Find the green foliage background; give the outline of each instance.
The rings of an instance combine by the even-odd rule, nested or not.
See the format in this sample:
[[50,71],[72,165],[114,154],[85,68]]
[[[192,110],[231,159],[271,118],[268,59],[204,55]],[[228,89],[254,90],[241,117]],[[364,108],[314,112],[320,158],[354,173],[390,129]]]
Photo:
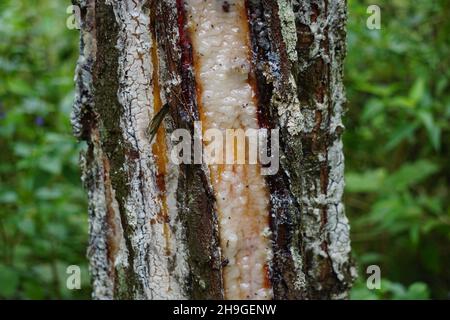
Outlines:
[[[352,242],[360,276],[352,292],[352,299],[407,299],[450,298],[449,126],[450,114],[450,2],[446,0],[402,0],[380,1],[349,0],[348,55],[346,62],[346,83],[348,98],[348,111],[345,118],[346,188],[345,203],[352,226]],[[74,93],[73,74],[78,52],[78,31],[66,28],[68,1],[39,0],[38,4],[23,0],[1,0],[0,8],[0,298],[38,299],[47,298],[58,299],[90,298],[90,288],[86,257],[87,237],[87,213],[86,197],[81,187],[78,160],[80,146],[71,135],[69,116]],[[366,285],[366,267],[373,264],[380,265],[383,279],[381,290],[367,290]],[[66,267],[78,264],[82,269],[82,290],[66,290]],[[366,27],[367,7],[377,3],[381,9],[381,30],[370,30]]]

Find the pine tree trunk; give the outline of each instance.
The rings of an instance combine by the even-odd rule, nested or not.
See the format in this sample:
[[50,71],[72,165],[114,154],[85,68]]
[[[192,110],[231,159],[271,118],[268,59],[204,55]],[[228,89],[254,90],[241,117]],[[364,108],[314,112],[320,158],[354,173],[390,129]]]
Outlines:
[[[344,163],[341,138],[343,127],[341,120],[345,99],[342,81],[345,40],[346,0],[163,0],[77,0],[81,11],[81,51],[76,73],[77,94],[72,117],[74,132],[79,139],[87,141],[88,149],[82,156],[83,181],[89,196],[90,242],[88,252],[95,299],[337,299],[346,297],[354,277],[350,254],[349,226],[342,203]],[[261,165],[211,166],[203,164],[174,164],[169,155],[177,143],[170,138],[175,129],[186,129],[194,136],[199,119],[205,127],[226,128],[228,121],[241,127],[279,129],[280,167],[276,174],[261,176]],[[152,139],[149,129],[153,116],[169,110]],[[222,103],[240,104],[221,113]]]

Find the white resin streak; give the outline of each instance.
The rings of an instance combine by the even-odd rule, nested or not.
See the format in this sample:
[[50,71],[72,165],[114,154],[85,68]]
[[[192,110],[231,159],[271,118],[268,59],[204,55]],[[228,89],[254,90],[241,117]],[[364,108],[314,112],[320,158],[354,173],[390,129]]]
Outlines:
[[[248,80],[250,69],[249,57],[250,57],[248,24],[243,0],[237,1],[221,1],[187,0],[186,5],[188,23],[194,52],[196,81],[202,93],[199,101],[204,129],[216,128],[221,130],[243,128],[258,128],[255,94]],[[273,295],[271,286],[268,282],[267,267],[271,252],[270,240],[268,239],[269,197],[264,178],[260,174],[258,165],[226,165],[221,167],[210,166],[212,183],[216,196],[219,219],[220,242],[224,261],[229,261],[223,271],[225,299],[271,299]]]

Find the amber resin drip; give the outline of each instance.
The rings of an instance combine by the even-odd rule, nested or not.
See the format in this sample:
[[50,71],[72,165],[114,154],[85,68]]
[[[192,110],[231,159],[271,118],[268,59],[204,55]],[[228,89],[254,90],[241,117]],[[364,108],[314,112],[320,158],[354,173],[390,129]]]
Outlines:
[[[166,244],[165,247],[166,255],[170,256],[170,237],[169,218],[166,191],[166,184],[165,180],[167,171],[168,157],[167,158],[166,135],[164,124],[159,125],[155,136],[155,140],[152,146],[152,151],[155,158],[157,172],[156,177],[156,182],[158,187],[161,204],[160,214],[158,216],[158,221],[151,221],[151,223],[163,223],[163,230]],[[163,105],[161,97],[159,78],[159,64],[158,57],[157,40],[154,32],[152,32],[152,37],[151,58],[153,69],[152,79],[153,89],[153,100],[154,114],[157,114],[161,110]],[[151,24],[154,26],[155,17],[152,14],[151,19]]]
[[[249,28],[245,5],[245,1],[218,1],[186,0],[187,24],[192,43],[199,110],[204,131],[213,128],[223,131],[225,136],[225,129],[258,129],[256,96],[249,79],[251,73],[249,35]],[[213,188],[216,196],[219,221],[220,242],[223,260],[223,273],[224,293],[226,299],[271,299],[273,295],[268,276],[268,262],[271,256],[271,248],[269,236],[269,195],[265,180],[260,171],[260,164],[215,164],[209,166]],[[239,150],[235,149],[235,159]]]

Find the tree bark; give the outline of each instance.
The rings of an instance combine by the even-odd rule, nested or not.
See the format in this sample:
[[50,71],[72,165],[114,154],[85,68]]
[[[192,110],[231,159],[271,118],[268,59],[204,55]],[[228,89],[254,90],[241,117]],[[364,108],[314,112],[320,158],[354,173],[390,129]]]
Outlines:
[[[350,256],[349,226],[342,203],[344,162],[341,137],[344,128],[341,121],[345,99],[342,81],[345,44],[346,0],[237,0],[233,1],[165,0],[77,0],[81,11],[80,56],[76,72],[76,97],[72,117],[74,132],[79,139],[87,142],[88,148],[81,158],[84,185],[88,192],[90,229],[89,256],[94,298],[101,299],[323,299],[346,298],[355,275]],[[241,166],[218,168],[201,164],[175,164],[168,159],[176,144],[170,137],[176,129],[185,128],[194,136],[197,121],[225,129],[225,122],[213,112],[214,103],[208,100],[210,90],[220,104],[228,87],[250,90],[246,127],[279,129],[280,167],[277,173],[258,178],[259,167]],[[233,196],[219,197],[221,173],[234,172],[239,183],[260,185],[255,192],[244,191],[243,201],[251,208],[240,212],[226,209],[226,203],[235,201]],[[224,54],[241,54],[245,61],[240,61],[236,72],[232,62],[217,69],[226,71],[219,76],[209,75],[206,65]],[[152,141],[148,133],[153,117],[166,107],[168,112]],[[216,91],[210,84],[223,76],[228,83]],[[245,217],[244,223],[226,224],[224,220]],[[229,248],[229,232],[236,240],[236,251]],[[231,41],[212,46],[221,36]],[[257,230],[247,234],[245,228]],[[249,240],[253,245],[244,247]]]

